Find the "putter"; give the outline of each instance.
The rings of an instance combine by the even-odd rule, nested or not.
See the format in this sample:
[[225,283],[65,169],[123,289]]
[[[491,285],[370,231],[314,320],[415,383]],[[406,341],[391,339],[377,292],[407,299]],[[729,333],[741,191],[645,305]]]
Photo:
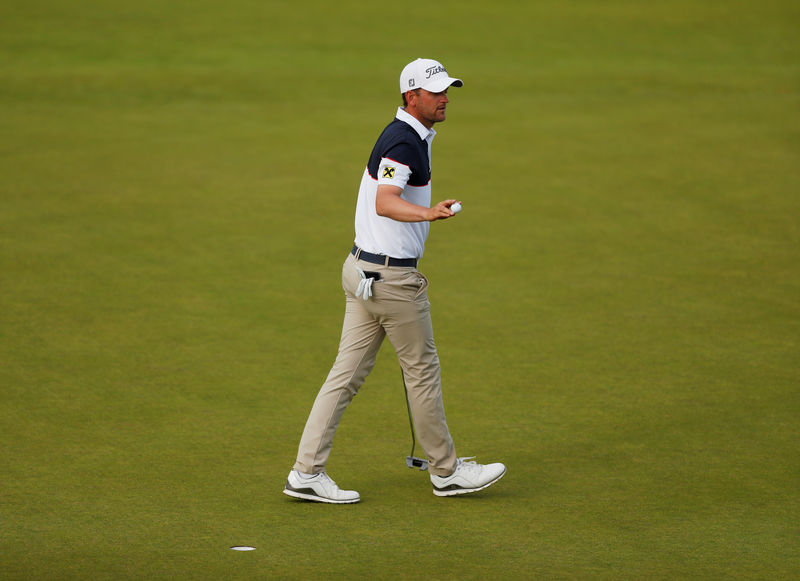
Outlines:
[[403,371],[401,367],[401,376],[403,384],[405,398],[408,412],[412,442],[412,448],[410,454],[406,459],[406,465],[411,469],[417,468],[421,471],[427,470],[428,466],[428,460],[420,458],[414,456],[415,444],[416,444],[414,427],[410,407],[410,403],[408,398],[408,394]]

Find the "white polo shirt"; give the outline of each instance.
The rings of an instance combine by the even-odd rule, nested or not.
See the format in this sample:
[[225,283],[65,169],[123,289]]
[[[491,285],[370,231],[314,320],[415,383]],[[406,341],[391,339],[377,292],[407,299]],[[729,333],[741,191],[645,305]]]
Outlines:
[[395,120],[386,127],[374,146],[368,164],[363,173],[358,195],[355,217],[355,244],[365,251],[397,258],[422,258],[430,226],[430,222],[400,222],[377,214],[376,207],[377,190],[379,185],[387,184],[403,188],[402,198],[412,203],[426,207],[431,206],[430,157],[431,145],[436,132],[428,129],[403,109],[399,107]]

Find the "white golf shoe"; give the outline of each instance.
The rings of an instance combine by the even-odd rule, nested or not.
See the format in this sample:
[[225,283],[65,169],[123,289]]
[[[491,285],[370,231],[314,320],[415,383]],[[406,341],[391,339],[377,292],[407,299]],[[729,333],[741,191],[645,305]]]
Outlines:
[[289,473],[283,494],[297,498],[318,502],[339,504],[356,503],[360,501],[360,496],[357,491],[341,490],[333,480],[324,472],[308,477],[303,476],[297,470],[293,470]]
[[471,493],[484,489],[496,482],[506,473],[506,466],[501,463],[495,463],[484,465],[471,461],[472,457],[467,458],[459,458],[454,472],[450,476],[442,477],[431,474],[430,478],[433,485],[433,493],[438,496],[448,496]]

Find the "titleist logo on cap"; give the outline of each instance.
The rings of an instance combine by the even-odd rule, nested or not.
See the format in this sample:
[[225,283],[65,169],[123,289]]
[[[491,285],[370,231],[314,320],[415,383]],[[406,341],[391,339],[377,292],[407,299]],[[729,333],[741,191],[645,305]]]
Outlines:
[[442,72],[447,73],[446,69],[443,66],[440,65],[427,68],[426,71],[427,74],[426,79],[430,78],[432,75],[437,74]]

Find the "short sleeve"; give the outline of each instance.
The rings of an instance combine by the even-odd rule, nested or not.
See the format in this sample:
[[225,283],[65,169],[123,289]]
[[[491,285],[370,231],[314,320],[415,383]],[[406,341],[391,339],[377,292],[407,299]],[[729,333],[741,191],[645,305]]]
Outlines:
[[388,157],[381,158],[378,170],[378,185],[392,185],[404,189],[411,175],[411,168],[407,165]]

